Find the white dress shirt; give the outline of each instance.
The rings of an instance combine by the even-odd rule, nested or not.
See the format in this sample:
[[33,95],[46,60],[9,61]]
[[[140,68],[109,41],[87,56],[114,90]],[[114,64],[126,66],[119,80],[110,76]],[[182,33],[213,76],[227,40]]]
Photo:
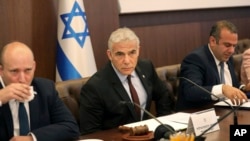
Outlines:
[[[146,107],[147,96],[146,91],[140,79],[135,71],[134,70],[131,74],[131,81],[134,87],[135,88],[138,95],[139,100],[140,102],[140,106],[145,109]],[[127,75],[123,75],[120,73],[119,72],[113,65],[112,63],[112,66],[114,69],[119,78],[123,85],[123,86],[125,89],[127,93],[131,100],[132,101],[133,101],[131,95],[129,88],[127,77]],[[145,112],[141,110],[141,116],[142,114],[141,118],[142,120],[143,112]]]
[[[232,80],[231,75],[229,70],[228,65],[225,61],[224,64],[224,72],[225,84],[232,86]],[[225,98],[225,97],[222,92],[222,85],[224,84],[217,84],[219,85],[214,85],[212,88],[212,89],[211,93],[217,96],[217,97],[224,98]],[[210,48],[210,46],[208,43],[209,49],[214,58],[216,64],[217,66],[219,76],[220,74],[220,70],[221,68],[219,64],[220,62],[214,55]],[[212,97],[213,100],[217,100],[217,98],[213,96]]]

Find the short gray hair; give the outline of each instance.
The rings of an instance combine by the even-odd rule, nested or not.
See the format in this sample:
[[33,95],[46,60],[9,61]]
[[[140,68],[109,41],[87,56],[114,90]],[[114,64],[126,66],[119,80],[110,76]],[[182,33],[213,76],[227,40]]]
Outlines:
[[140,41],[138,37],[135,33],[135,32],[130,29],[126,27],[122,27],[124,28],[119,28],[111,33],[110,37],[108,41],[108,47],[111,51],[112,50],[113,44],[116,43],[123,41],[128,41],[135,40],[137,42],[137,46],[139,47]]

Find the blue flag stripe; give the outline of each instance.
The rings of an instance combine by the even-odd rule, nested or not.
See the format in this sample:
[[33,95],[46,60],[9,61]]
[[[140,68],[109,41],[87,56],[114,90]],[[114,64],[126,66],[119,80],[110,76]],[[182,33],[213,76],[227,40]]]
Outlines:
[[58,72],[60,76],[63,81],[65,80],[81,78],[81,75],[80,74],[77,70],[72,64],[70,61],[66,56],[61,47],[59,43],[57,41],[57,55],[56,59]]
[[89,32],[87,22],[87,18],[85,12],[84,5],[82,0],[71,0],[63,1],[65,0],[60,0],[58,4],[58,34],[57,38],[58,38],[57,44],[56,69],[56,81],[63,81],[73,79],[77,79],[90,76],[96,72],[97,70],[96,66]]

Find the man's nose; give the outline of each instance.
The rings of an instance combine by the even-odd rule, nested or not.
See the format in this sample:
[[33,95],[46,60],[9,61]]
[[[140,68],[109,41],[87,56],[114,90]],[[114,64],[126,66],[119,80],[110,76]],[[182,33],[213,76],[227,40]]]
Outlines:
[[20,72],[19,75],[19,82],[23,83],[24,81],[25,83],[25,76],[24,72]]
[[232,46],[228,48],[228,52],[229,51],[232,53],[236,52],[235,51],[235,47],[233,46]]
[[124,57],[124,62],[129,62],[130,58],[130,56],[126,54]]

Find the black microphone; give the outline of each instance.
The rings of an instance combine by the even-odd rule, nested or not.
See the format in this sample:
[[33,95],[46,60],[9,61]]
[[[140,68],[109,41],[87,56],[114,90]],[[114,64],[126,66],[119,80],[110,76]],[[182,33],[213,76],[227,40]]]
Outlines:
[[155,116],[145,109],[138,104],[133,102],[126,101],[122,101],[119,103],[124,104],[132,104],[137,107],[144,111],[146,114],[158,122],[160,125],[155,129],[154,134],[154,139],[156,140],[160,140],[161,138],[168,139],[170,138],[170,135],[175,134],[176,130],[175,132],[174,128],[169,125],[165,124],[164,124],[159,120]]
[[[231,107],[232,110],[227,114],[223,116],[223,117],[219,119],[207,129],[200,134],[200,135],[195,138],[195,141],[204,141],[205,139],[205,137],[202,137],[203,135],[211,129],[217,124],[232,113],[233,111],[234,113],[234,125],[238,125],[238,120],[236,111],[240,108],[243,103],[242,103],[238,106],[235,108],[224,99],[222,99],[216,95],[212,93],[206,89],[201,86],[197,84],[191,80],[187,78],[183,77],[176,77],[182,79],[183,79],[199,88],[204,91],[220,100],[221,101],[222,101]],[[175,78],[170,78],[170,80],[173,79]]]
[[231,108],[234,112],[234,125],[238,125],[238,120],[236,110],[234,110],[234,107],[224,99],[222,99],[216,95],[212,93],[206,89],[201,86],[197,84],[191,80],[187,78],[183,77],[179,77],[177,78],[183,79],[189,82],[202,90],[215,97],[221,101],[222,101],[231,107]]

